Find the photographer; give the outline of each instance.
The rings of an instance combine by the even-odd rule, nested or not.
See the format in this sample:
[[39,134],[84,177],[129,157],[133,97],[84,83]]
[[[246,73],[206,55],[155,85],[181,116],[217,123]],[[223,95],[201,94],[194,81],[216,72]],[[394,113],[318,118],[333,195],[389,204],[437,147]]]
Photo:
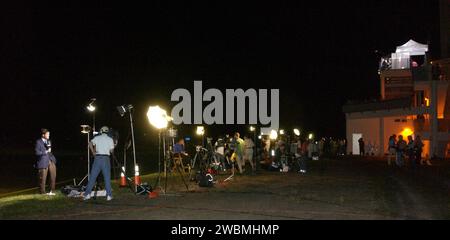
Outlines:
[[47,173],[50,172],[51,190],[47,195],[51,196],[55,195],[56,173],[56,159],[51,152],[50,132],[46,129],[41,129],[41,138],[36,141],[35,148],[35,153],[38,158],[37,163],[35,166],[38,170],[40,183],[40,194],[46,194],[45,188],[47,176]]

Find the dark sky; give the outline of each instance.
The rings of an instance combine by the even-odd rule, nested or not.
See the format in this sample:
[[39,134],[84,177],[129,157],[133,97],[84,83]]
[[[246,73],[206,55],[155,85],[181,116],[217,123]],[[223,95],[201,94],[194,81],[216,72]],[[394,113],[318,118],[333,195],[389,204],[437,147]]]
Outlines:
[[158,104],[170,108],[170,95],[174,89],[182,87],[192,89],[194,80],[203,80],[204,88],[256,88],[280,88],[281,126],[285,128],[296,126],[321,135],[341,137],[346,132],[342,106],[346,101],[379,98],[379,85],[377,71],[379,56],[374,50],[388,53],[411,38],[422,43],[430,43],[431,57],[439,57],[438,9],[436,1],[354,1],[357,3],[338,1],[307,4],[303,0],[296,3],[255,3],[201,2],[139,5],[93,6],[86,8],[42,6],[37,2],[32,5],[16,5],[3,10],[2,19],[4,26],[0,56],[2,82],[6,87],[1,95],[2,125],[6,129],[2,134],[2,142],[25,142],[38,136],[39,128],[44,127],[51,128],[55,136],[64,137],[68,142],[79,137],[79,124],[90,123],[90,116],[83,108],[92,96],[98,99],[97,125],[108,125],[125,130],[128,122],[117,114],[115,106],[131,102],[135,107],[136,132],[141,136],[152,132],[145,115],[148,106]]

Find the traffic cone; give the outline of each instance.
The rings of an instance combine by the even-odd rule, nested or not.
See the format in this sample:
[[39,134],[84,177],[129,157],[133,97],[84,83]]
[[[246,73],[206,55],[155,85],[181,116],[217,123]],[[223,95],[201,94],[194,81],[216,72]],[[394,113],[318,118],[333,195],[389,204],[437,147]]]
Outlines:
[[153,199],[158,197],[159,196],[159,192],[155,190],[151,191],[150,191],[148,195],[149,197],[149,199]]
[[125,176],[124,171],[125,173],[125,167],[122,167],[121,178],[119,187],[126,187],[127,185]]
[[135,169],[135,185],[140,185],[141,183],[141,179],[139,175],[139,168],[136,164]]

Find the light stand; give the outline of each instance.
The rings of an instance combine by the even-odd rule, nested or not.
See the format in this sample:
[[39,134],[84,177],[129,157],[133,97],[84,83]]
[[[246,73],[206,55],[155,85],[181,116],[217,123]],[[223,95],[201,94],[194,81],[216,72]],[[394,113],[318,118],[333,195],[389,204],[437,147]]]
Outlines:
[[166,136],[164,133],[163,140],[163,153],[164,169],[164,174],[165,180],[164,193],[166,193],[167,185],[167,165],[166,148]]
[[203,126],[197,126],[196,133],[197,135],[201,135],[202,142],[201,143],[202,147],[204,147],[204,136],[205,130]]
[[[166,111],[162,109],[158,106],[150,106],[147,113],[147,116],[150,124],[159,130],[158,135],[158,176],[154,188],[159,187],[161,188],[160,184],[161,172],[161,134],[163,130],[163,129],[167,128],[168,122],[172,118],[167,115]],[[164,136],[163,148],[164,154],[163,152],[164,162],[164,169],[165,177],[167,177],[167,171],[166,173],[167,168],[166,164],[165,141],[165,134]],[[165,188],[164,191],[165,193]]]
[[[169,165],[168,163],[171,158],[171,154],[167,155],[166,148],[166,144],[170,144],[170,140],[166,142],[167,132],[169,136],[174,138],[176,134],[171,133],[171,130],[167,131],[163,131],[167,128],[168,124],[172,119],[171,117],[167,115],[166,111],[162,109],[158,106],[150,106],[147,115],[150,124],[154,127],[159,130],[158,135],[158,161],[159,171],[157,181],[154,188],[158,187],[162,189],[160,185],[161,165],[161,133],[163,133],[163,138],[162,142],[163,146],[164,175],[165,179],[165,186],[163,190],[165,195],[167,192],[167,176],[168,178],[167,169]],[[188,186],[185,181],[178,166],[177,170],[185,185],[188,190]],[[168,147],[169,151],[172,148]]]
[[[256,128],[252,126],[250,126],[250,130],[253,134],[254,147],[255,147],[253,154],[253,159],[252,157],[253,161],[252,159],[254,166],[254,171],[256,171],[257,167],[256,162],[257,164],[257,159],[256,161],[257,155],[257,147],[256,132]],[[253,172],[253,169],[252,170]]]
[[[129,111],[130,123],[132,138],[132,144],[133,150],[132,148],[133,154],[134,165],[136,168],[136,158],[135,143],[134,130],[132,114],[131,109]],[[135,184],[135,192],[137,192],[137,184]]]
[[160,187],[161,188],[160,184],[161,172],[161,141],[161,130],[159,130],[158,135],[158,175],[157,180],[155,184],[154,189],[156,189],[156,187]]
[[95,113],[96,107],[93,105],[96,100],[96,98],[92,98],[90,102],[87,107],[86,107],[89,112],[92,112],[93,116],[93,134],[97,133],[95,131]]
[[89,181],[90,175],[90,151],[89,147],[90,133],[90,126],[88,125],[81,125],[82,131],[81,129],[81,133],[86,134],[87,134],[87,175],[85,175],[83,179],[76,185],[79,186],[80,186],[83,181],[87,178],[87,181]]
[[[134,168],[135,170],[137,165],[136,160],[135,139],[134,134],[134,129],[132,113],[133,107],[131,104],[126,105],[118,106],[117,108],[119,112],[119,114],[123,117],[126,112],[130,113],[129,114],[130,124],[131,135],[132,147],[134,164]],[[133,184],[135,185],[135,193],[137,193],[137,184]]]

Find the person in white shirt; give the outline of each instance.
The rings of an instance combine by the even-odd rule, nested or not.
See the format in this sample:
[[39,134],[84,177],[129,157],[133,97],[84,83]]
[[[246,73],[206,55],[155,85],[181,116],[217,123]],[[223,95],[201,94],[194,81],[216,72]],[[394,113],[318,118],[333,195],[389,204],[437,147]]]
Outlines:
[[85,200],[89,200],[91,196],[91,192],[93,187],[100,172],[102,172],[104,179],[107,196],[107,201],[113,200],[112,199],[111,181],[110,177],[111,171],[110,156],[114,148],[114,142],[112,138],[107,135],[109,129],[106,125],[100,129],[100,135],[94,137],[89,144],[89,147],[94,156],[95,156],[90,177],[86,190],[83,195]]

